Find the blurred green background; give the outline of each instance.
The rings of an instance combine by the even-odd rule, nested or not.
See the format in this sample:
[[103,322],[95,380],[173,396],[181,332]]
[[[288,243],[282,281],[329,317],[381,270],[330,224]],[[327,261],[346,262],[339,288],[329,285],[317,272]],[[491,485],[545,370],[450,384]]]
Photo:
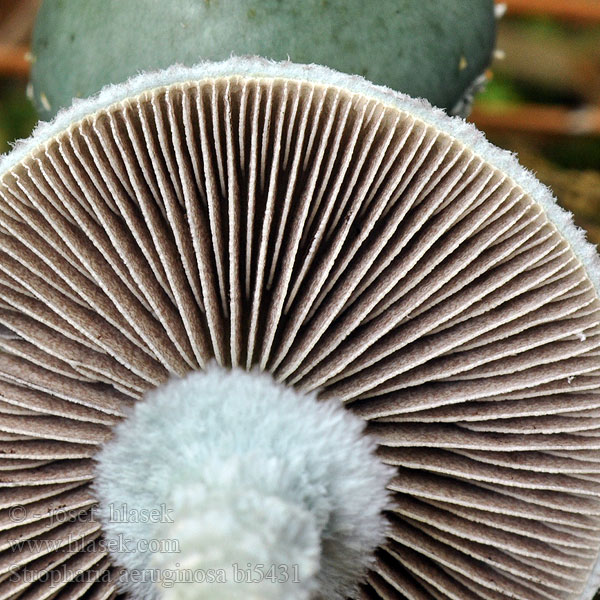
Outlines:
[[10,150],[10,143],[16,139],[28,136],[35,124],[37,119],[36,113],[32,105],[26,96],[26,85],[21,81],[4,78],[0,82],[0,152],[5,153]]

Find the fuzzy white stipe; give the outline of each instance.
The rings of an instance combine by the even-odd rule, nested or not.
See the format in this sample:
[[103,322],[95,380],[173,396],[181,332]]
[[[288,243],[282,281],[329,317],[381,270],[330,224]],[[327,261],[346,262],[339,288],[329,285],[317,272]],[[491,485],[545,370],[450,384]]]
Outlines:
[[293,79],[309,81],[342,88],[380,101],[399,110],[407,112],[423,122],[432,125],[460,141],[474,153],[505,173],[541,206],[550,220],[569,243],[584,266],[596,289],[600,294],[600,260],[595,246],[587,241],[583,230],[573,223],[572,214],[559,206],[551,191],[529,171],[520,165],[514,155],[491,144],[475,126],[457,117],[450,117],[441,109],[431,106],[427,100],[413,98],[385,87],[375,85],[359,76],[344,74],[320,65],[302,65],[289,62],[277,62],[258,57],[232,57],[222,62],[204,62],[192,67],[176,65],[161,71],[140,74],[121,84],[105,86],[96,96],[83,100],[75,100],[71,107],[60,111],[51,122],[39,124],[30,138],[16,143],[12,151],[0,159],[0,179],[8,169],[22,160],[39,146],[47,143],[53,137],[85,117],[102,109],[148,90],[179,83],[232,76]]
[[[275,382],[269,374],[225,369],[212,365],[206,370],[171,381],[150,393],[115,430],[115,436],[97,454],[95,491],[99,504],[98,513],[115,563],[128,569],[119,586],[134,599],[192,600],[275,599],[306,600],[314,596],[335,600],[350,597],[373,560],[373,550],[384,541],[387,521],[382,513],[390,501],[385,487],[395,471],[375,457],[375,442],[364,434],[365,423],[334,401],[324,402]],[[161,518],[138,518],[153,511]]]
[[587,580],[583,591],[578,600],[593,600],[598,592],[600,588],[600,552],[589,576]]

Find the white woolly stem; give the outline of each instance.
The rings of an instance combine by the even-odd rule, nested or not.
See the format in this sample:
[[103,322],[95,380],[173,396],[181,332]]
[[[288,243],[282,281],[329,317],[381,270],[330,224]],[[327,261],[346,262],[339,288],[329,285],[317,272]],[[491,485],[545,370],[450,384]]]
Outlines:
[[[105,535],[110,540],[126,538],[135,549],[146,540],[164,543],[170,551],[115,552],[112,559],[127,570],[120,589],[135,600],[253,600],[308,600],[316,594],[329,600],[340,600],[353,595],[373,560],[374,549],[385,540],[386,521],[382,514],[388,503],[386,486],[394,471],[374,456],[375,443],[363,434],[364,422],[335,402],[322,402],[275,382],[268,374],[210,368],[159,388],[136,406],[135,412],[115,429],[115,437],[99,452],[96,485]],[[169,517],[156,522],[112,521],[110,507],[126,506],[139,512],[165,505]],[[150,577],[132,577],[133,572],[150,572]]]
[[176,490],[173,497],[174,523],[165,528],[164,539],[177,540],[179,554],[155,553],[151,565],[161,574],[175,572],[175,583],[161,581],[163,600],[232,600],[239,598],[270,600],[284,599],[305,600],[318,587],[315,577],[319,570],[321,556],[321,529],[313,514],[302,506],[255,488],[252,481],[246,476],[248,466],[244,460],[233,458],[226,461],[215,471],[218,481],[214,481],[210,488],[194,485]]

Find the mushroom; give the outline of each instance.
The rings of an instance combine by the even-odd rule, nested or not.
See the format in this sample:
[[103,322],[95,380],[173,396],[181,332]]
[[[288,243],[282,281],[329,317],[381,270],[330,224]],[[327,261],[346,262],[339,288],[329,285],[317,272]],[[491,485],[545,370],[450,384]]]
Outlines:
[[[141,75],[74,106],[20,144],[0,163],[0,416],[2,553],[0,592],[4,598],[107,598],[122,590],[130,597],[204,598],[207,582],[160,587],[175,559],[155,550],[142,563],[163,573],[150,587],[130,586],[134,561],[111,546],[117,536],[174,535],[188,550],[183,563],[205,573],[230,558],[267,556],[275,563],[308,565],[298,588],[261,586],[262,598],[342,597],[350,589],[353,598],[590,600],[598,584],[600,536],[600,341],[599,264],[596,252],[542,184],[468,124],[422,102],[326,68],[247,58]],[[132,519],[121,528],[109,511],[137,495],[141,509],[161,499],[184,519],[153,528]],[[225,525],[224,515],[244,522],[238,539]],[[274,556],[263,534],[267,528],[279,545]],[[232,587],[216,588],[229,599]],[[175,499],[168,479],[181,493]]]
[[73,97],[86,97],[99,91],[104,85],[120,83],[136,73],[164,68],[174,64],[194,65],[201,60],[223,60],[233,55],[257,55],[272,59],[325,65],[343,72],[360,74],[375,82],[412,95],[426,98],[435,105],[461,112],[467,111],[473,94],[486,80],[484,72],[491,62],[496,38],[495,6],[493,0],[473,0],[466,2],[451,0],[378,0],[375,4],[361,0],[304,0],[300,3],[289,0],[171,0],[167,3],[153,0],[44,0],[38,14],[32,44],[32,75],[33,99],[43,119],[53,117],[61,107],[70,106]]

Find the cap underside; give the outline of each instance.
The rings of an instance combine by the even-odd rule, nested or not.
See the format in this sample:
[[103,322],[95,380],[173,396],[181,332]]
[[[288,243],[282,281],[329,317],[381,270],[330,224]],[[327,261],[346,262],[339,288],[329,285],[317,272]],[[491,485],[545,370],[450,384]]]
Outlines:
[[[34,566],[82,565],[99,579],[57,583],[63,598],[109,597],[118,576],[103,551],[89,545],[102,534],[92,512],[93,455],[133,402],[168,378],[201,368],[213,360],[224,366],[261,367],[282,382],[341,401],[367,421],[385,462],[398,466],[390,543],[379,550],[377,566],[364,587],[364,598],[460,598],[579,599],[600,547],[600,304],[588,270],[538,202],[513,178],[434,124],[379,99],[331,85],[292,78],[229,75],[154,88],[95,112],[30,150],[4,173],[0,190],[0,324],[0,451],[5,453],[0,494],[5,536],[53,540],[52,551],[5,549],[0,574],[18,573],[0,583],[1,593],[26,589],[26,598],[46,598],[50,584],[24,577]],[[14,504],[24,505],[24,520],[14,523],[7,510]],[[69,523],[60,514],[40,518],[52,511],[89,515]],[[75,539],[80,546],[65,554],[57,546]]]

